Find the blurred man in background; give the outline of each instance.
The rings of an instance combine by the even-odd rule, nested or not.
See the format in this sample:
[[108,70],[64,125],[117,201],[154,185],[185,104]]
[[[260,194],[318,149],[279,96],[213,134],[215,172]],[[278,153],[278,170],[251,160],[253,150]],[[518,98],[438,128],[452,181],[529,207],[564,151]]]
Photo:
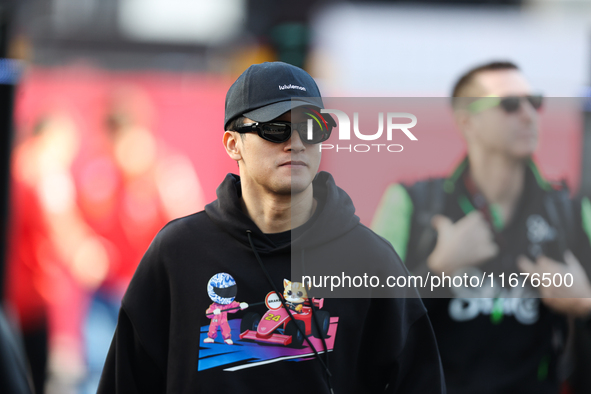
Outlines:
[[538,112],[543,97],[535,95],[517,66],[508,62],[493,62],[470,70],[460,78],[453,90],[453,106],[455,121],[467,144],[467,156],[449,178],[419,182],[411,187],[393,185],[388,188],[374,217],[372,228],[391,242],[413,273],[437,275],[486,274],[517,273],[574,275],[573,287],[540,287],[536,290],[527,284],[499,289],[500,285],[481,289],[453,288],[446,299],[424,299],[439,343],[449,393],[558,393],[565,376],[561,375],[559,361],[566,347],[567,317],[585,318],[591,313],[591,289],[586,273],[579,262],[591,262],[590,234],[591,205],[588,200],[571,204],[567,189],[544,180],[532,159],[538,140]]
[[15,310],[21,327],[37,393],[43,393],[46,377],[46,365],[50,369],[53,385],[58,392],[68,392],[68,387],[74,386],[84,373],[84,352],[81,323],[86,309],[85,294],[100,284],[108,270],[108,257],[104,242],[85,222],[79,209],[72,171],[72,164],[78,152],[79,142],[79,131],[71,115],[65,110],[52,110],[39,118],[31,135],[22,141],[14,150],[12,172],[12,204],[6,291],[8,305]]
[[109,244],[109,269],[100,285],[95,288],[90,301],[84,331],[87,367],[87,375],[81,389],[83,394],[96,392],[107,350],[117,323],[117,317],[122,297],[141,258],[156,233],[169,221],[202,209],[204,205],[203,193],[195,170],[189,158],[172,148],[154,133],[157,112],[148,93],[139,86],[130,83],[117,85],[107,93],[102,134],[95,137],[93,152],[80,159],[77,174],[78,199],[85,219],[89,226]]

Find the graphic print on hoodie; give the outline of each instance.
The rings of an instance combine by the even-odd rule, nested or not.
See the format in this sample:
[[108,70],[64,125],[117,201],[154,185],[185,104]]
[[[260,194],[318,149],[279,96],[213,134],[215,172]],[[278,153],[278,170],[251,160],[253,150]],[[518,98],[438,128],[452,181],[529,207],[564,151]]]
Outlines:
[[[307,339],[315,344],[324,339],[328,352],[312,357],[305,339],[299,348],[258,342],[239,336],[270,312],[270,324],[280,311],[278,294],[285,293],[285,281],[300,282],[302,277],[292,273],[292,262],[314,264],[331,259],[337,263],[352,256],[364,270],[370,262],[380,263],[385,275],[408,275],[392,246],[360,223],[351,200],[345,192],[336,186],[330,173],[320,172],[314,180],[314,197],[319,203],[306,231],[299,235],[295,228],[284,242],[262,232],[241,209],[241,187],[239,175],[229,174],[217,190],[218,199],[206,206],[205,211],[172,221],[159,232],[145,254],[123,299],[116,332],[104,366],[98,393],[173,394],[185,393],[240,392],[264,385],[260,392],[280,391],[284,394],[300,394],[301,385],[270,386],[269,376],[304,376],[307,387],[318,388],[317,392],[327,392],[328,370],[336,394],[385,392],[422,393],[442,393],[443,377],[435,338],[422,301],[416,297],[396,298],[327,298],[315,300],[314,315],[328,329],[326,337],[310,335]],[[225,342],[221,322],[216,328],[214,342],[204,343],[213,322],[207,315],[207,309],[225,310],[232,346]],[[217,290],[221,299],[213,300],[207,290],[209,281],[218,274],[223,274],[220,282],[231,288],[230,275],[237,285],[234,299],[227,305],[233,290]],[[313,286],[308,294],[312,300],[320,295]],[[229,311],[233,302],[248,309]],[[324,345],[313,345],[318,352],[324,352]],[[223,307],[211,309],[213,302]],[[259,319],[253,318],[251,312],[259,314]]]
[[[274,291],[270,291],[266,296],[264,301],[251,303],[237,302],[235,298],[239,290],[233,277],[227,273],[218,273],[212,277],[208,283],[207,290],[212,303],[204,313],[210,321],[209,325],[201,327],[200,337],[201,347],[199,353],[199,371],[220,366],[233,365],[223,370],[234,371],[285,360],[296,361],[310,360],[314,353],[302,334],[306,336],[318,353],[324,353],[323,337],[328,351],[332,351],[338,324],[338,317],[331,317],[329,312],[323,309],[324,299],[309,299],[305,286],[299,282],[283,281],[284,288],[283,299],[292,313],[293,321],[283,306],[279,297]],[[228,320],[228,313],[233,313],[249,309],[241,318]],[[218,339],[218,327],[222,337]],[[310,302],[315,303],[313,312]],[[318,327],[313,320],[317,321]]]

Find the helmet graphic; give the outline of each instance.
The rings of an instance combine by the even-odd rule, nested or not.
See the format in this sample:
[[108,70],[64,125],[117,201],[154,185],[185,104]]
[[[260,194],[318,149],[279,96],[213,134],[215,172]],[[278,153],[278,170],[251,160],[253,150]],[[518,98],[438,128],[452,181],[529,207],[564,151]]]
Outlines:
[[218,273],[213,276],[209,281],[207,286],[208,294],[211,300],[216,303],[223,305],[227,305],[234,301],[237,291],[237,286],[235,281],[233,277],[226,273]]

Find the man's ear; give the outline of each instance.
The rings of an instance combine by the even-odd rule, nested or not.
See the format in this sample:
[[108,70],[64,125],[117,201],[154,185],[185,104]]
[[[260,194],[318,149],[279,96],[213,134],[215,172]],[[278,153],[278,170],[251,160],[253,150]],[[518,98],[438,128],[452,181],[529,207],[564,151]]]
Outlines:
[[242,159],[240,151],[241,144],[238,140],[240,140],[239,133],[232,131],[225,131],[223,137],[223,143],[226,150],[229,156],[234,160],[238,162]]

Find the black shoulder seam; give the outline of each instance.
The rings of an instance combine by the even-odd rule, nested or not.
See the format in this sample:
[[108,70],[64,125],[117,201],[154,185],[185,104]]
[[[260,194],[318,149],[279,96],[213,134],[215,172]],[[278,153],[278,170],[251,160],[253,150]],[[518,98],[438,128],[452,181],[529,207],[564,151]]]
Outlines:
[[[404,333],[403,342],[402,340],[403,345],[399,352],[395,357],[395,359],[398,359],[402,354],[407,345],[408,338],[408,334],[412,328],[417,322],[423,318],[427,317],[428,319],[428,313],[425,308],[423,313],[420,315],[414,320],[409,324],[407,329]],[[419,299],[422,304],[422,301],[419,297]]]
[[150,352],[148,347],[145,346],[145,342],[139,334],[135,327],[135,325],[130,315],[127,311],[125,306],[122,301],[121,309],[125,311],[127,317],[133,329],[135,336],[137,337],[140,344],[146,353],[151,359],[154,364],[160,369],[163,376],[166,377],[166,366],[161,365],[157,360],[157,358]]
[[382,242],[383,243],[390,249],[395,253],[396,253],[394,248],[393,248],[392,244],[383,237],[376,233],[371,229],[362,223],[359,223],[358,226],[360,226],[367,230],[376,237],[376,239]]

